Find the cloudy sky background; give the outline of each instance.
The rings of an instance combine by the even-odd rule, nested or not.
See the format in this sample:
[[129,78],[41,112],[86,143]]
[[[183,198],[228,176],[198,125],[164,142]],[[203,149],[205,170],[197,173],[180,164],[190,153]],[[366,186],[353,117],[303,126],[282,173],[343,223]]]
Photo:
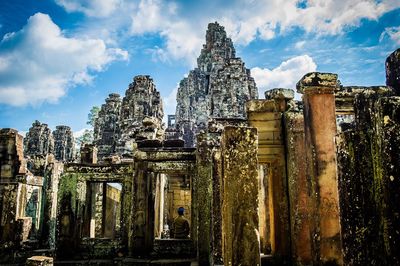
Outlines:
[[262,98],[265,90],[277,87],[295,88],[295,84],[306,72],[317,71],[338,73],[343,85],[383,85],[385,81],[384,60],[391,52],[400,46],[400,0],[343,0],[339,1],[331,0],[238,0],[182,1],[143,0],[139,1],[115,0],[5,0],[0,2],[0,127],[11,127],[26,132],[35,119],[48,124],[52,128],[61,124],[70,125],[75,132],[86,128],[87,113],[93,105],[100,106],[109,93],[116,92],[122,95],[135,75],[146,74],[152,76],[163,97],[165,114],[175,113],[177,84],[196,63],[196,59],[205,40],[205,31],[209,22],[217,21],[225,27],[237,50],[237,55],[243,59],[255,79]]

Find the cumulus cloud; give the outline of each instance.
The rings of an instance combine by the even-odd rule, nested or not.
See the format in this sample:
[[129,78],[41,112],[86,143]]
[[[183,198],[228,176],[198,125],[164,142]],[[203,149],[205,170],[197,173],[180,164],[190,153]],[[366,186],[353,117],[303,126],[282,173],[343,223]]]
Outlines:
[[[400,45],[400,26],[396,27],[391,27],[385,28],[385,29],[382,33],[380,37],[380,43],[385,37],[389,37],[392,40],[398,45]],[[1,64],[0,66],[1,68]]]
[[131,16],[131,33],[134,35],[139,35],[147,33],[159,33],[165,40],[165,47],[154,47],[154,49],[150,49],[154,57],[164,61],[184,59],[193,64],[198,53],[199,53],[203,40],[204,33],[200,31],[194,30],[194,26],[188,21],[176,18],[180,17],[177,13],[177,7],[176,3],[157,0],[141,0]]
[[119,8],[121,4],[121,0],[56,0],[56,3],[64,8],[68,12],[81,12],[91,17],[106,17],[112,14]]
[[291,58],[286,61],[282,62],[279,66],[273,69],[263,68],[256,67],[251,69],[251,73],[255,80],[259,90],[259,95],[263,95],[265,91],[275,88],[286,88],[295,89],[296,83],[307,73],[316,71],[317,65],[310,56],[306,55],[302,55]]
[[151,33],[160,35],[165,41],[165,45],[153,49],[154,56],[164,61],[172,59],[185,59],[193,64],[203,42],[206,23],[217,20],[223,25],[236,44],[246,45],[256,39],[268,40],[291,31],[295,28],[300,28],[309,33],[313,33],[317,35],[335,35],[340,34],[351,28],[359,26],[363,19],[376,20],[384,14],[400,7],[400,1],[396,0],[309,0],[305,1],[293,0],[231,0],[227,5],[225,1],[212,1],[206,5],[202,5],[189,1],[141,0],[137,2],[129,2],[125,0],[56,0],[68,11],[75,11],[82,12],[90,16],[96,15],[113,17],[116,12],[126,19],[125,23],[119,25],[129,29],[131,35],[139,35]]
[[21,106],[28,104],[37,104],[45,101],[55,102],[66,93],[67,88],[79,84],[89,83],[93,78],[93,73],[103,70],[107,64],[115,60],[126,60],[128,56],[127,52],[118,48],[107,48],[104,42],[98,39],[81,39],[65,36],[58,26],[46,14],[38,13],[28,19],[27,24],[19,31],[6,34],[0,42],[0,103]]

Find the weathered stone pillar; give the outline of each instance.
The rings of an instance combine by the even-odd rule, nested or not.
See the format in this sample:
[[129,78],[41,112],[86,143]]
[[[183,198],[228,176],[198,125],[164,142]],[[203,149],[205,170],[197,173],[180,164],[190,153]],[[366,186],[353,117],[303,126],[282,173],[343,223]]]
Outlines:
[[383,232],[383,236],[385,252],[385,256],[387,259],[387,265],[400,265],[400,198],[400,97],[381,97],[378,102],[378,118],[376,131],[377,147],[373,155],[375,163],[375,178],[377,186],[377,193],[381,193],[381,197],[377,197],[382,201],[377,205],[381,208],[380,212],[382,216],[381,225]]
[[292,110],[285,113],[284,120],[285,120],[286,140],[287,163],[288,185],[290,209],[291,235],[291,240],[292,260],[295,265],[311,265],[313,260],[312,239],[311,229],[313,220],[311,205],[311,182],[307,179],[306,170],[305,146],[304,125],[304,119],[302,111],[298,110]]
[[151,230],[155,230],[152,226],[154,222],[151,216],[154,216],[154,206],[149,201],[151,198],[151,178],[149,175],[147,167],[147,162],[137,161],[139,162],[135,162],[135,173],[133,183],[133,200],[132,205],[133,213],[132,247],[132,253],[138,255],[148,253],[152,247],[151,239],[153,238],[154,234]]
[[208,133],[200,133],[197,137],[197,152],[196,154],[197,166],[196,185],[197,191],[196,195],[198,220],[198,245],[199,265],[213,265],[212,248],[212,222],[211,224],[212,214],[213,188],[213,171],[212,152],[212,148],[209,144],[209,138]]
[[1,247],[0,253],[5,253],[0,255],[0,264],[3,259],[12,256],[12,252],[19,244],[19,234],[17,221],[18,215],[18,194],[19,188],[22,184],[19,182],[26,173],[25,162],[23,158],[23,137],[18,134],[17,130],[7,128],[5,129],[0,129],[0,246]]
[[311,188],[314,211],[314,222],[312,232],[313,239],[314,263],[318,264],[333,263],[343,265],[342,247],[340,231],[338,185],[336,165],[336,149],[334,140],[336,133],[335,97],[334,92],[338,85],[337,74],[312,72],[307,74],[298,82],[297,87],[298,92],[303,93],[304,109],[305,138],[307,167],[307,175],[311,182]]
[[223,206],[222,211],[223,229],[223,241],[224,245],[223,250],[224,265],[260,265],[260,246],[258,236],[258,197],[257,193],[258,189],[257,130],[253,128],[227,126],[224,130],[222,138],[223,182]]

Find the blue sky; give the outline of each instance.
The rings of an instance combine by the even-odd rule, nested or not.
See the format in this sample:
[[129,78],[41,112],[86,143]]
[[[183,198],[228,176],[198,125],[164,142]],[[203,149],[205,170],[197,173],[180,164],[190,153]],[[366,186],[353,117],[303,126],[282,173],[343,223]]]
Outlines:
[[233,40],[238,54],[252,71],[262,98],[265,90],[277,87],[294,88],[295,83],[308,71],[337,72],[343,85],[385,85],[384,60],[391,52],[400,46],[400,0],[363,1],[359,0],[327,0],[299,1],[291,0],[181,1],[143,0],[139,1],[113,0],[2,0],[0,6],[0,127],[10,127],[26,132],[35,119],[48,124],[52,128],[61,124],[69,125],[76,132],[86,128],[87,113],[93,105],[100,106],[109,93],[115,92],[123,94],[135,75],[144,74],[151,75],[163,97],[165,114],[174,114],[176,86],[189,70],[195,66],[197,57],[204,42],[207,23],[217,21],[223,25]]

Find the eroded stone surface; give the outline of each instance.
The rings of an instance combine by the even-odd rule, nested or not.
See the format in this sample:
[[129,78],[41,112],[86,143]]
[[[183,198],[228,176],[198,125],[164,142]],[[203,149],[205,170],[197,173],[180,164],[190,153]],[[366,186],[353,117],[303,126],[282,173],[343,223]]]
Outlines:
[[24,145],[25,155],[30,156],[36,156],[38,155],[45,156],[50,153],[54,153],[54,141],[52,133],[47,124],[40,123],[37,119],[32,125],[25,137],[24,141]]
[[75,147],[73,133],[70,127],[69,126],[59,125],[61,126],[57,126],[55,131],[53,131],[54,145],[54,154],[56,159],[60,161],[67,162],[73,161],[74,159]]
[[163,107],[161,97],[155,86],[151,77],[149,76],[136,76],[126,92],[122,102],[119,123],[119,134],[116,146],[116,151],[120,154],[128,154],[133,151],[133,146],[136,141],[146,139],[157,139],[162,140],[164,136],[164,130],[162,125],[163,111]]
[[177,127],[182,131],[186,146],[191,147],[195,145],[195,135],[207,127],[209,118],[245,118],[246,112],[244,106],[246,101],[258,98],[258,92],[253,78],[251,77],[249,69],[245,68],[243,61],[239,58],[235,58],[235,51],[231,39],[227,37],[225,29],[217,23],[210,23],[206,35],[206,42],[197,61],[197,68],[189,72],[188,77],[183,79],[180,83],[177,95],[177,102],[176,117]]
[[97,118],[95,122],[94,131],[94,144],[97,146],[99,159],[101,159],[114,153],[115,143],[119,135],[119,129],[118,124],[120,116],[121,105],[122,101],[119,94],[113,93],[105,100],[106,103],[102,105]]
[[397,95],[400,95],[400,48],[399,48],[391,54],[389,56],[386,60],[386,65],[385,63],[386,69],[386,82],[387,86],[393,87]]
[[257,211],[258,207],[258,196],[256,192],[258,190],[257,153],[257,131],[255,128],[235,127],[229,126],[225,128],[222,140],[223,179],[223,203],[222,207],[223,235],[223,256],[225,265],[260,265],[260,245],[258,237],[258,231],[259,223]]

